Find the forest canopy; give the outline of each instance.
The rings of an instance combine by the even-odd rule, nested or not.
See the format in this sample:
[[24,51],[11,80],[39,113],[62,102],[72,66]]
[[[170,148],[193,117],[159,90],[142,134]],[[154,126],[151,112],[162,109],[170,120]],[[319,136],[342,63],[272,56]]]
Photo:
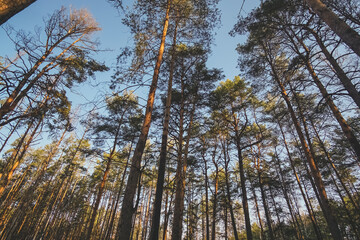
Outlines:
[[[221,25],[230,7],[219,0],[109,0],[96,3],[95,16],[89,9],[64,6],[51,12],[43,12],[42,23],[24,22],[23,14],[35,12],[36,5],[45,6],[44,0],[5,0],[0,3],[1,40],[6,38],[0,52],[0,239],[68,239],[105,240],[147,239],[152,240],[235,239],[297,239],[360,239],[360,0],[264,0],[259,2],[237,1],[232,7],[238,13],[229,26]],[[228,49],[224,40],[228,37],[236,41],[235,58],[217,58],[214,52]],[[98,13],[110,9],[118,14],[111,26],[99,24],[111,14]],[[222,65],[237,65],[236,75],[228,76]],[[227,27],[231,30],[226,37],[216,33]],[[110,29],[113,34],[101,35],[103,29]],[[127,41],[117,37],[123,33],[129,36]],[[103,49],[102,40],[110,44],[110,48]],[[32,29],[17,27],[17,21]]]

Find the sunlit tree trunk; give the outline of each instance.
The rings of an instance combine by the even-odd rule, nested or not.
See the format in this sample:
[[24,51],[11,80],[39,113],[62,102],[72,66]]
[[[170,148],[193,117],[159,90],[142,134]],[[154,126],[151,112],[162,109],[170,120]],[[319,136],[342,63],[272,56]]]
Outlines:
[[167,33],[171,0],[167,0],[167,6],[166,13],[161,41],[153,76],[148,97],[144,121],[142,126],[141,131],[134,153],[132,160],[126,188],[124,193],[124,197],[119,221],[119,240],[129,239],[131,232],[131,225],[134,214],[136,210],[134,207],[134,198],[140,173],[141,159],[144,151],[147,138],[151,123],[151,117],[153,109],[153,105],[155,98],[155,94],[157,87],[158,78],[164,50],[165,46],[165,40]]
[[111,239],[111,236],[113,231],[113,227],[115,219],[116,213],[122,192],[128,167],[131,153],[132,149],[133,141],[132,139],[129,149],[128,156],[126,162],[121,179],[120,185],[116,199],[116,201],[112,214],[108,230],[107,231],[105,239]]
[[110,171],[110,167],[116,152],[116,145],[117,147],[120,132],[120,128],[123,122],[123,120],[126,110],[124,110],[124,111],[121,116],[121,117],[118,121],[118,125],[116,129],[116,132],[112,147],[109,156],[107,157],[107,161],[105,170],[101,181],[99,185],[99,188],[92,214],[90,221],[86,239],[90,240],[91,239],[91,235],[94,225],[97,214],[97,211],[101,201],[102,195],[104,190],[108,175]]
[[40,119],[39,119],[37,124],[30,135],[23,147],[19,155],[17,154],[13,157],[15,158],[10,160],[13,161],[14,161],[9,171],[4,174],[1,182],[0,189],[0,196],[1,196],[6,187],[9,183],[10,182],[15,171],[24,158],[25,155],[36,133],[37,135],[38,131],[38,130],[42,123],[43,117]]
[[164,114],[164,121],[163,126],[162,139],[160,153],[158,171],[158,175],[155,196],[151,230],[149,240],[158,240],[160,222],[161,208],[164,182],[166,166],[167,149],[168,141],[168,136],[170,116],[171,103],[172,87],[173,77],[175,65],[175,57],[176,59],[175,52],[176,45],[177,27],[177,22],[176,22],[173,39],[170,67],[167,95]]
[[37,0],[1,0],[0,5],[0,26],[12,17],[30,5],[36,1]]

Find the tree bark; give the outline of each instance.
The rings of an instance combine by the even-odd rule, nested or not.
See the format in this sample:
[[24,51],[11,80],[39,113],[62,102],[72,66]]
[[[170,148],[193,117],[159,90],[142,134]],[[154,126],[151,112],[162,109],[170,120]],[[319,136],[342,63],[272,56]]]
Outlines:
[[12,17],[24,9],[29,6],[37,0],[1,0],[0,5],[0,25],[1,25],[7,21]]
[[[207,160],[206,160],[204,151],[202,151],[202,158],[204,162],[204,167],[205,185],[205,211],[206,225],[205,223],[206,231],[206,238],[204,239],[209,240],[210,238],[210,230],[209,213],[209,205],[208,188],[208,179],[207,168],[208,170],[207,164]],[[204,141],[205,142],[203,138],[203,145],[204,143],[205,145]]]
[[144,151],[147,138],[151,123],[151,117],[153,109],[155,94],[157,87],[158,78],[164,50],[169,20],[169,15],[171,3],[171,0],[167,0],[167,6],[166,13],[160,47],[155,67],[152,81],[148,97],[144,121],[141,129],[141,133],[136,146],[134,153],[126,187],[119,221],[119,240],[129,239],[131,232],[131,225],[134,214],[136,210],[133,205],[134,198],[136,191],[138,180],[140,175],[141,159]]
[[216,224],[217,206],[217,200],[218,190],[218,186],[219,170],[218,165],[215,160],[215,157],[213,157],[213,161],[215,168],[215,174],[214,185],[213,202],[212,224],[211,239],[211,240],[215,240],[216,238]]

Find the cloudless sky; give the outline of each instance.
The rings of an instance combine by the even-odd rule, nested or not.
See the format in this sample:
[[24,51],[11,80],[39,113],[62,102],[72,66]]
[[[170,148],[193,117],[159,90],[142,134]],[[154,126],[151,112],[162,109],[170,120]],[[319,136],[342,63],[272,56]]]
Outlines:
[[[35,3],[13,17],[6,23],[17,29],[23,29],[31,32],[36,25],[43,27],[43,18],[63,6],[70,8],[87,8],[100,25],[103,30],[95,35],[101,44],[100,48],[106,50],[98,54],[96,58],[99,62],[104,62],[110,67],[115,65],[115,61],[121,47],[125,47],[131,43],[129,31],[126,27],[121,24],[121,19],[124,15],[105,0],[37,0]],[[239,75],[239,71],[237,68],[237,54],[235,49],[238,42],[243,42],[245,38],[241,36],[231,37],[228,33],[236,22],[243,1],[239,0],[220,0],[219,7],[222,14],[220,28],[216,29],[215,44],[212,48],[212,52],[208,63],[209,67],[214,67],[223,69],[225,78],[233,79],[234,76]],[[0,28],[0,56],[8,55],[10,57],[14,56],[13,46],[6,35],[4,30]],[[242,14],[248,13],[259,4],[259,0],[245,0]],[[97,75],[97,80],[105,79],[109,79],[112,73],[111,69],[108,73]],[[86,98],[94,98],[84,93],[79,88],[78,92],[82,94]],[[126,0],[125,3],[131,2],[131,0]],[[95,93],[100,91],[94,91]]]

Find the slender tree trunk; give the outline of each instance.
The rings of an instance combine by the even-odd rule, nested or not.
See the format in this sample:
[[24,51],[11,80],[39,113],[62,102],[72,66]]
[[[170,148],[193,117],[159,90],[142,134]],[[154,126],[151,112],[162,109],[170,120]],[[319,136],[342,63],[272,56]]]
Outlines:
[[15,171],[23,159],[34,137],[42,123],[43,117],[42,117],[37,124],[29,137],[29,138],[23,147],[23,148],[19,156],[14,159],[14,163],[11,168],[9,172],[6,173],[3,177],[3,179],[0,186],[0,196],[1,196],[6,187],[9,183]]
[[175,203],[174,209],[174,213],[172,231],[172,240],[181,240],[182,236],[183,208],[184,201],[183,203],[185,189],[183,189],[185,180],[185,175],[184,171],[186,171],[186,164],[184,160],[183,154],[183,150],[184,118],[184,83],[183,76],[181,76],[181,102],[179,118],[179,133],[177,157],[177,167],[175,179],[176,183],[175,182],[176,187],[174,203]]
[[360,36],[358,33],[342,20],[333,12],[320,0],[306,0],[306,1],[313,11],[344,41],[345,45],[346,44],[360,57]]
[[129,151],[126,163],[124,169],[121,179],[120,185],[117,196],[116,202],[113,213],[112,214],[111,219],[107,233],[105,239],[110,239],[112,234],[113,228],[116,212],[120,199],[122,191],[124,184],[127,171],[131,153],[132,149],[133,141],[132,139],[129,149]]
[[152,189],[152,184],[150,187],[147,201],[145,214],[144,219],[142,232],[141,237],[142,240],[144,240],[146,239],[148,224],[149,217],[151,209],[151,205],[150,207],[152,195],[153,190]]
[[316,223],[316,220],[310,207],[310,205],[308,201],[304,191],[301,184],[300,179],[296,171],[293,159],[289,149],[288,146],[285,136],[285,135],[283,131],[282,126],[278,120],[278,122],[279,128],[281,132],[283,140],[285,147],[290,163],[292,170],[297,182],[299,188],[303,198],[307,210],[315,232],[317,239],[321,240],[322,238],[322,236],[320,231]]
[[160,222],[161,208],[163,189],[165,175],[166,165],[167,150],[168,138],[170,115],[171,103],[172,87],[173,77],[175,65],[175,60],[176,56],[175,56],[177,29],[177,22],[176,22],[174,34],[173,39],[170,68],[168,86],[164,118],[162,138],[159,161],[158,174],[154,205],[152,220],[151,232],[150,233],[149,240],[158,240]]
[[165,240],[167,239],[167,232],[168,224],[170,216],[170,214],[169,214],[172,208],[172,207],[174,192],[172,191],[171,193],[169,206],[167,210],[167,213],[165,215],[163,229],[163,235],[162,239]]
[[347,196],[350,200],[354,208],[359,212],[360,212],[360,208],[359,206],[353,198],[353,197],[345,183],[342,178],[341,175],[337,169],[329,153],[326,148],[324,143],[321,139],[314,123],[312,119],[309,119],[313,129],[319,142],[320,146],[324,152],[324,153],[329,164],[335,173],[341,185],[347,194]]
[[249,210],[248,205],[247,194],[245,178],[244,167],[242,154],[242,150],[240,144],[240,138],[238,135],[238,131],[236,128],[236,145],[238,154],[239,168],[240,176],[240,180],[242,195],[242,202],[245,219],[246,232],[247,238],[248,240],[252,240],[254,238],[252,237],[251,224]]
[[311,153],[307,144],[298,120],[296,116],[289,97],[283,85],[280,80],[279,76],[277,75],[277,71],[274,67],[273,62],[270,58],[271,58],[267,51],[269,50],[264,46],[264,50],[269,64],[270,64],[274,78],[278,85],[280,89],[282,97],[285,101],[298,135],[300,139],[301,145],[306,157],[308,163],[311,169],[312,177],[313,177],[320,196],[322,209],[330,231],[334,239],[338,240],[342,239],[341,233],[338,226],[337,222],[332,212],[326,192],[322,177],[316,166],[315,161]]
[[307,28],[309,31],[315,38],[321,50],[333,68],[333,69],[341,82],[349,94],[349,95],[354,101],[357,105],[359,109],[360,107],[360,95],[354,85],[348,77],[344,71],[337,62],[335,58],[332,55],[327,49],[320,37],[313,29]]
[[222,141],[224,155],[225,169],[225,177],[226,189],[227,201],[227,205],[229,208],[231,219],[234,236],[235,240],[239,240],[239,238],[237,232],[235,218],[232,206],[232,203],[230,189],[229,177],[230,173],[228,171],[228,167],[230,160],[229,153],[228,155],[228,150],[226,147],[225,142],[227,140]]
[[97,211],[99,207],[104,189],[108,174],[109,174],[111,162],[112,160],[110,156],[109,159],[108,158],[106,168],[102,179],[102,180],[99,185],[99,190],[97,194],[94,206],[91,217],[89,225],[86,239],[90,240],[91,238],[91,233],[92,233],[95,222],[96,217],[97,215]]
[[198,99],[197,93],[196,92],[194,98],[190,112],[190,119],[188,125],[187,132],[187,136],[185,142],[185,146],[183,150],[183,146],[184,122],[185,89],[184,76],[181,76],[181,97],[182,95],[180,112],[179,135],[178,164],[177,168],[176,177],[176,185],[174,213],[173,221],[172,234],[172,240],[181,240],[182,232],[182,227],[184,207],[184,201],[186,180],[187,162],[190,140],[192,136],[192,128],[194,121],[194,117],[196,109],[196,106]]
[[[344,209],[348,218],[348,223],[349,223],[353,233],[355,237],[354,238],[354,239],[359,240],[359,236],[360,236],[358,229],[359,231],[359,226],[356,226],[356,223],[352,220],[355,218],[356,220],[356,218],[349,210],[346,202],[345,201],[340,189],[332,173],[330,173],[331,178],[334,185],[341,201],[344,207]],[[328,168],[330,172],[332,171]]]
[[217,206],[217,201],[218,189],[218,185],[219,169],[217,164],[215,160],[215,158],[213,158],[213,162],[215,167],[215,173],[214,186],[213,201],[213,205],[212,222],[212,227],[211,236],[211,240],[215,240],[216,238],[216,224]]
[[228,208],[227,204],[225,204],[224,209],[224,221],[225,235],[224,233],[225,237],[225,240],[228,240],[228,210],[227,212]]
[[116,145],[117,147],[120,131],[120,129],[123,122],[123,119],[127,110],[126,108],[121,115],[120,120],[119,118],[117,129],[116,127],[116,132],[112,147],[108,159],[107,157],[107,162],[106,166],[102,180],[99,185],[99,190],[96,199],[94,207],[90,221],[86,239],[90,240],[91,238],[91,234],[93,229],[97,214],[97,211],[101,201],[102,195],[104,190],[108,175],[110,171],[110,167],[116,152]]
[[[202,151],[202,157],[204,162],[204,166],[205,186],[205,207],[206,227],[206,240],[209,240],[210,238],[210,230],[209,213],[209,204],[208,187],[208,181],[207,168],[208,170],[207,164],[207,160],[206,160],[204,151]],[[203,144],[205,144],[204,142],[204,138],[203,140]]]
[[[13,167],[15,166],[16,160],[26,139],[28,133],[33,125],[33,122],[29,123],[27,128],[24,134],[21,138],[19,142],[3,168],[3,173],[0,174],[0,196],[1,196],[8,182],[7,177],[8,179],[8,175]],[[10,168],[9,170],[7,169]]]
[[296,231],[296,235],[297,239],[303,239],[303,235],[298,221],[293,211],[293,209],[289,196],[288,192],[287,183],[285,183],[285,181],[283,173],[281,166],[280,160],[278,155],[276,153],[276,164],[278,169],[277,170],[278,175],[281,182],[281,188],[287,204],[291,218],[293,225],[293,226]]
[[37,0],[3,0],[1,1],[0,12],[0,25],[1,25],[7,21],[12,17],[30,5],[36,1]]
[[260,213],[259,205],[257,200],[257,196],[255,191],[255,187],[250,182],[250,185],[254,199],[255,207],[256,207],[256,211],[259,222],[261,233],[261,239],[265,239],[264,234],[263,224],[262,221]]
[[[340,126],[345,136],[349,142],[353,149],[357,157],[357,159],[360,163],[360,144],[352,130],[333,101],[331,95],[329,94],[317,75],[311,64],[309,59],[303,56],[299,50],[291,35],[289,33],[289,38],[293,44],[297,52],[304,62],[306,67],[314,82],[320,91],[327,104],[331,110],[333,114]],[[297,40],[302,46],[306,52],[306,53],[310,53],[310,51],[303,41],[294,33],[294,35]]]
[[141,159],[144,151],[147,138],[151,123],[151,117],[153,109],[153,106],[160,68],[162,62],[162,58],[165,46],[165,40],[167,33],[171,0],[167,0],[167,6],[166,13],[163,30],[159,51],[151,85],[148,97],[147,104],[144,121],[141,129],[141,133],[136,146],[132,160],[131,166],[125,191],[124,196],[120,217],[119,224],[119,239],[122,240],[129,239],[131,232],[131,225],[134,214],[136,210],[133,205],[134,198],[136,190],[137,183],[140,175]]
[[[272,202],[273,202],[274,206],[274,208],[276,216],[278,223],[277,222],[278,227],[277,227],[280,231],[281,239],[286,239],[285,236],[283,228],[283,224],[280,217],[279,212],[277,205],[277,202],[276,202],[274,194],[272,185],[269,185],[269,190]],[[276,237],[275,231],[274,234]]]
[[257,171],[257,175],[259,183],[260,191],[263,204],[264,211],[265,213],[266,221],[268,229],[270,239],[273,240],[275,239],[272,227],[272,221],[270,215],[270,213],[266,198],[266,194],[264,188],[264,186],[262,178],[260,166],[260,161],[258,157],[257,159],[257,163],[255,164]]

